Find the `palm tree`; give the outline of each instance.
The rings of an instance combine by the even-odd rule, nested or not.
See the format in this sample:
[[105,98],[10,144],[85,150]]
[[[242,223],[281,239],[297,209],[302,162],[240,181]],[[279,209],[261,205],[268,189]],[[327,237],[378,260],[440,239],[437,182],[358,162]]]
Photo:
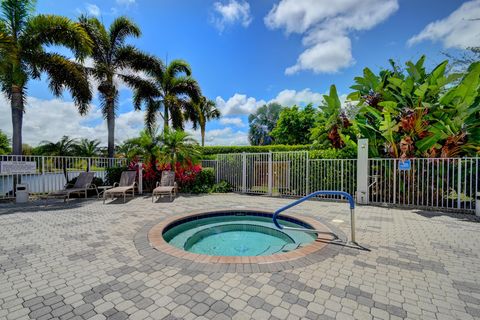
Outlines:
[[139,137],[134,138],[126,140],[123,144],[123,147],[127,157],[132,158],[135,156],[141,156],[145,162],[155,165],[157,157],[159,153],[159,146],[161,142],[162,137],[158,133],[158,128],[154,128],[152,129],[146,129],[141,131]]
[[[69,90],[80,113],[85,114],[88,110],[92,96],[85,70],[82,65],[70,59],[51,50],[53,46],[63,46],[71,49],[75,56],[80,60],[90,53],[92,43],[87,33],[76,23],[62,16],[50,15],[33,15],[36,0],[3,0],[0,5],[0,81],[1,89],[11,103],[13,133],[12,137],[12,155],[22,155],[22,129],[23,117],[25,110],[24,106],[27,94],[27,84],[30,79],[39,79],[42,73],[47,75],[49,82],[49,87],[55,96],[60,96],[65,89]],[[49,47],[48,52],[45,47]]]
[[72,139],[68,136],[63,136],[58,142],[42,141],[40,144],[39,149],[41,149],[42,154],[58,157],[55,161],[57,165],[59,164],[62,166],[63,172],[67,182],[68,182],[67,165],[67,160],[62,157],[73,156],[76,146],[76,140]]
[[201,132],[201,145],[203,148],[205,141],[205,137],[206,123],[211,120],[220,118],[221,114],[217,108],[215,102],[211,100],[209,100],[205,97],[201,97],[200,101],[192,108],[188,108],[190,109],[186,111],[194,110],[193,114],[186,114],[185,117],[189,119],[193,122],[193,129],[196,130],[199,125]]
[[141,90],[141,88],[135,88],[143,83],[137,74],[143,71],[155,72],[160,69],[160,62],[152,56],[142,52],[133,46],[125,44],[128,35],[137,38],[141,35],[140,28],[126,17],[117,17],[110,26],[108,30],[105,27],[98,19],[82,16],[79,20],[81,24],[93,41],[94,45],[91,56],[93,60],[93,67],[88,69],[90,73],[98,83],[98,89],[101,101],[103,114],[107,121],[108,133],[108,157],[114,157],[114,145],[115,115],[118,99],[118,80],[125,82],[134,88]]
[[82,138],[78,143],[73,146],[73,148],[75,155],[82,157],[95,157],[99,155],[100,149],[99,144],[100,146],[100,141],[95,139],[94,140],[90,140],[86,138]]
[[135,79],[140,81],[130,82],[137,88],[134,91],[134,106],[138,111],[144,103],[146,107],[145,123],[147,128],[152,128],[156,123],[157,116],[163,107],[163,114],[160,114],[164,122],[164,134],[167,134],[171,122],[174,129],[184,129],[185,114],[194,114],[194,104],[190,101],[199,102],[201,95],[201,91],[197,82],[191,75],[192,71],[188,63],[182,60],[174,60],[167,67],[163,66],[159,69],[152,70],[147,72],[150,78],[145,80]]
[[175,171],[175,167],[176,163],[185,164],[195,162],[199,158],[201,153],[198,147],[198,142],[192,138],[189,134],[183,131],[167,129],[163,134],[160,149],[160,160],[164,163],[170,164],[171,170]]
[[[75,155],[77,156],[91,158],[96,157],[99,155],[100,151],[100,141],[95,139],[96,140],[90,140],[86,138],[82,138],[79,142],[73,145],[73,150]],[[87,167],[86,172],[90,171],[91,160],[87,158]]]

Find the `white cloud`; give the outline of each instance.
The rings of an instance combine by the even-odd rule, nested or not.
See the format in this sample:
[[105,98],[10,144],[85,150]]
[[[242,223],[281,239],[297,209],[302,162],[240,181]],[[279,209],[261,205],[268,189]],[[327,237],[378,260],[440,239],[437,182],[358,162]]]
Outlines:
[[229,115],[236,115],[249,114],[253,112],[262,105],[266,103],[263,99],[258,101],[252,97],[248,97],[244,94],[240,94],[236,93],[226,101],[222,97],[218,96],[216,99],[216,104],[219,109],[224,116]]
[[229,25],[232,25],[236,23],[240,23],[245,28],[249,26],[253,19],[251,15],[249,3],[243,0],[230,0],[227,2],[215,2],[213,6],[214,13],[212,19],[212,21],[216,28],[221,32]]
[[237,127],[243,127],[246,125],[240,117],[223,117],[218,121],[223,125],[233,125]]
[[99,7],[97,5],[88,3],[87,2],[86,7],[87,11],[89,14],[97,17],[100,16],[101,12]]
[[286,69],[285,74],[293,74],[303,70],[311,70],[316,73],[333,73],[354,63],[349,35],[351,32],[370,29],[385,20],[398,9],[398,0],[365,0],[361,1],[355,0],[330,1],[324,0],[281,0],[270,11],[264,20],[265,24],[272,29],[284,28],[287,34],[296,33],[303,35],[303,45],[308,48],[298,57],[296,64]]
[[[248,133],[245,131],[237,130],[230,127],[226,127],[219,129],[207,130],[205,136],[205,145],[222,145],[226,146],[231,145],[249,145],[248,137]],[[197,141],[201,141],[200,131],[185,130],[190,133]]]
[[473,1],[465,2],[456,10],[451,13],[448,17],[428,24],[421,32],[409,39],[407,43],[410,46],[420,42],[428,40],[441,42],[445,48],[457,48],[464,49],[468,47],[477,46],[480,40],[480,21],[478,20],[480,17],[480,0],[475,0]]
[[284,106],[301,105],[305,105],[311,103],[315,105],[320,104],[323,100],[323,95],[319,93],[313,92],[308,88],[301,91],[291,90],[286,89],[282,91],[273,99],[268,102],[276,102]]
[[278,93],[276,97],[268,101],[268,102],[262,99],[258,100],[253,97],[247,97],[247,95],[236,93],[226,101],[222,97],[218,96],[216,99],[216,104],[223,116],[234,115],[247,115],[253,113],[260,107],[268,103],[276,102],[284,106],[301,105],[305,105],[311,103],[317,105],[323,101],[322,94],[312,91],[308,88],[299,91],[286,89]]
[[136,0],[116,0],[116,3],[119,5],[127,6],[132,5],[136,3]]
[[[89,113],[85,116],[80,116],[75,105],[71,102],[64,101],[57,99],[45,100],[32,97],[28,97],[24,116],[23,131],[23,142],[28,144],[35,145],[44,140],[51,141],[58,141],[64,134],[74,138],[80,138],[99,139],[105,146],[107,141],[107,128],[100,109],[93,104]],[[139,131],[143,128],[143,112],[137,112],[131,111],[120,115],[116,120],[116,126],[115,130],[116,138],[115,140],[119,142],[132,137],[137,136]],[[0,126],[10,137],[12,132],[10,104],[2,95],[0,98],[0,114],[7,115],[0,118]],[[91,124],[96,122],[96,126]]]

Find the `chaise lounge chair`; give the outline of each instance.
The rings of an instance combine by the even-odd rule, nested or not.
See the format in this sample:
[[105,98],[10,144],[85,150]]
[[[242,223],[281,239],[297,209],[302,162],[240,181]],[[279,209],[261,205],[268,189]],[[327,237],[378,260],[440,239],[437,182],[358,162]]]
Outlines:
[[96,190],[98,195],[98,190],[92,182],[94,177],[94,172],[81,172],[77,178],[77,179],[73,185],[68,183],[65,185],[64,189],[55,191],[48,193],[45,197],[45,201],[49,198],[58,198],[63,197],[65,202],[69,199],[71,194],[80,194],[84,193],[86,199],[88,194],[88,190]]
[[170,200],[176,195],[177,185],[175,181],[175,173],[172,171],[163,171],[162,174],[160,184],[158,181],[157,183],[157,187],[153,190],[152,195],[152,202],[154,202],[154,199],[156,195],[157,197],[167,194],[165,195],[170,195]]
[[113,188],[105,191],[103,195],[103,203],[105,203],[106,198],[109,197],[112,199],[115,197],[122,196],[123,194],[123,202],[125,203],[126,199],[126,195],[131,191],[132,197],[134,196],[135,190],[137,186],[136,179],[137,171],[125,171],[121,173],[120,183],[114,183]]

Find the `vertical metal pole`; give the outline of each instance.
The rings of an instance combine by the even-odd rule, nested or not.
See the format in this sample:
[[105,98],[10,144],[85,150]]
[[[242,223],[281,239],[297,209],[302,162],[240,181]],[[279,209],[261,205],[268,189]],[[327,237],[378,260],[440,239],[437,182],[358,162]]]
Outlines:
[[143,194],[143,177],[142,162],[139,162],[138,165],[138,194]]
[[242,193],[246,193],[247,191],[247,167],[246,154],[244,151],[242,154]]
[[46,183],[45,178],[46,180],[45,173],[45,156],[42,156],[41,159],[42,171],[41,176],[42,174],[42,183],[43,187],[42,188],[42,192],[44,193],[48,192],[46,190]]
[[461,168],[462,162],[461,164],[461,159],[458,159],[458,165],[457,188],[457,208],[460,209],[461,203],[461,175],[462,171]]
[[342,159],[340,160],[341,164],[341,173],[340,177],[341,185],[341,191],[345,191],[344,188],[344,160]]
[[305,195],[311,194],[310,193],[310,171],[309,164],[310,160],[309,157],[309,153],[310,152],[306,151],[306,190]]
[[394,162],[393,169],[393,204],[396,204],[396,195],[397,197],[396,190],[396,182],[397,178],[396,178],[397,160],[395,159],[392,161]]
[[368,139],[358,139],[357,166],[357,186],[356,199],[358,203],[364,204],[368,204],[369,200],[368,191],[368,173],[369,169],[368,164]]
[[355,214],[354,209],[352,209],[350,210],[351,214],[351,242],[356,242],[355,227]]
[[272,196],[273,192],[272,193],[273,181],[272,166],[273,168],[272,161],[272,154],[271,150],[268,154],[268,195]]

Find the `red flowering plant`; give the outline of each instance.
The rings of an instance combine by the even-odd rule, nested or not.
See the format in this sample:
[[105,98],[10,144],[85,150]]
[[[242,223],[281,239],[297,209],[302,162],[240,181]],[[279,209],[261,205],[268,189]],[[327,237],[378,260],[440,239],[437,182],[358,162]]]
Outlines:
[[[180,189],[182,189],[194,182],[198,174],[201,172],[202,168],[200,164],[194,164],[190,161],[188,161],[184,164],[179,163],[181,162],[176,162],[175,169],[175,179]],[[162,171],[165,170],[171,170],[171,164],[162,164],[157,167]]]
[[[155,163],[150,162],[142,163],[142,170],[143,190],[150,191],[154,189],[157,181],[160,181],[161,176],[161,172],[158,168],[159,166],[157,160],[155,160]],[[129,170],[136,170],[138,176],[139,164],[139,160],[136,156],[130,163],[128,167]]]

